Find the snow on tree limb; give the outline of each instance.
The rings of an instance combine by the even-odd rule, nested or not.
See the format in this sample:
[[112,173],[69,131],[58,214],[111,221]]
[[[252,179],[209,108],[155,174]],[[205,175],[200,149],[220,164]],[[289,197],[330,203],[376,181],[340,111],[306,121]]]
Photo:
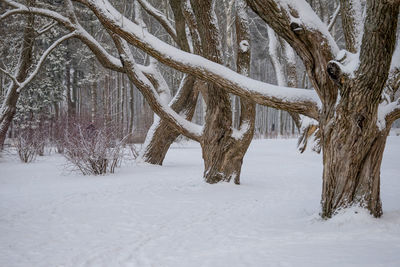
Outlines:
[[[93,10],[105,27],[121,36],[131,44],[140,48],[160,61],[183,72],[193,75],[197,77],[217,84],[232,93],[252,100],[257,103],[293,112],[297,112],[316,119],[318,115],[320,102],[316,93],[310,90],[282,87],[262,82],[248,78],[220,65],[199,56],[184,52],[163,42],[149,33],[141,27],[126,18],[113,7],[108,1],[86,0],[78,0]],[[102,65],[108,65],[112,61],[111,69],[116,69],[120,68],[120,64],[119,60],[109,55],[100,44],[81,27],[77,27],[67,18],[54,11],[37,8],[28,8],[23,5],[10,0],[0,0],[9,4],[14,7],[18,8],[20,13],[32,13],[48,17],[56,20],[69,29],[78,31],[76,37],[84,42],[96,55],[100,54],[99,60],[103,60]]]
[[47,48],[40,58],[34,70],[24,81],[20,82],[18,82],[16,77],[7,72],[2,69],[0,69],[0,71],[4,72],[5,74],[9,76],[18,87],[16,92],[19,92],[28,84],[34,79],[49,54],[60,44],[64,41],[73,37],[76,35],[76,32],[72,32],[60,38]]
[[[117,36],[113,36],[114,41],[120,54],[120,57],[129,78],[135,85],[145,95],[148,102],[151,106],[154,112],[155,112],[163,119],[168,121],[180,132],[191,139],[199,141],[201,137],[203,129],[202,127],[185,119],[175,112],[168,104],[163,101],[150,81],[138,67],[135,62],[131,53],[128,43],[124,40]],[[163,86],[161,83],[159,86]],[[164,88],[163,90],[168,90]]]
[[338,17],[340,13],[340,4],[339,4],[333,15],[331,20],[328,25],[328,31],[331,31],[336,22]]
[[340,0],[340,9],[342,20],[343,29],[346,43],[346,48],[349,52],[353,53],[357,53],[360,48],[363,31],[363,17],[362,2],[366,1],[354,0]]
[[[151,94],[152,105],[162,118],[173,123],[175,127],[177,127],[181,133],[195,140],[199,140],[202,131],[202,127],[184,119],[171,109],[168,105],[168,103],[171,98],[170,89],[158,69],[157,63],[152,60],[150,66],[137,65],[130,56],[126,57],[133,60],[127,62],[134,68],[129,70],[125,67],[124,67],[119,59],[112,56],[80,25],[74,14],[72,5],[67,5],[68,13],[68,18],[60,16],[55,16],[51,11],[43,9],[36,9],[31,12],[33,13],[43,15],[56,20],[61,21],[63,25],[70,29],[74,29],[74,31],[57,41],[57,44],[67,38],[75,37],[79,39],[92,50],[97,58],[104,67],[129,74],[134,73],[140,77],[141,82],[147,86],[141,88],[143,90],[147,90],[147,95]],[[26,11],[25,7],[21,5],[18,5],[18,13],[25,13]],[[129,55],[130,53],[129,48],[124,47],[124,55]],[[149,80],[150,78],[157,86],[157,90]],[[29,82],[34,75],[31,76],[27,82]],[[25,86],[25,82],[20,84],[21,86]],[[141,84],[134,83],[138,86]],[[164,111],[163,115],[159,114]],[[75,20],[72,23],[71,19]],[[54,49],[53,45],[50,48]]]
[[5,70],[2,68],[0,68],[0,71],[10,78],[14,83],[15,84],[18,86],[20,86],[20,81],[19,83],[15,76],[10,73],[9,71]]
[[281,87],[258,81],[245,77],[221,65],[215,63],[199,56],[184,52],[163,42],[146,31],[136,24],[121,15],[108,1],[86,0],[80,0],[78,1],[88,6],[98,17],[105,27],[122,37],[131,44],[142,49],[147,53],[164,63],[183,72],[191,74],[199,78],[215,83],[233,93],[243,97],[249,98],[260,104],[300,113],[315,118],[318,116],[318,111],[319,101],[317,96],[314,92],[310,90]]
[[28,7],[11,0],[0,0],[0,1],[8,4],[16,9],[11,10],[10,15],[31,13],[42,16],[52,19],[56,21],[72,32],[75,31],[76,33],[74,37],[78,39],[84,43],[96,56],[99,61],[104,67],[117,71],[122,72],[122,65],[119,59],[111,55],[105,50],[103,46],[99,44],[95,38],[88,33],[79,23],[78,21],[72,22],[69,18],[62,15],[56,12],[47,9],[31,7]]
[[46,25],[36,32],[37,36],[35,37],[37,37],[47,32],[52,29],[52,28],[58,24],[58,22],[56,21],[52,21],[54,22],[51,22]]
[[167,17],[160,11],[153,7],[148,1],[144,0],[138,0],[138,1],[145,11],[153,17],[159,22],[172,38],[176,43],[178,43],[177,36],[175,29],[169,21]]
[[[257,103],[273,107],[303,114],[310,117],[317,118],[320,102],[315,92],[310,90],[281,87],[258,81],[248,78],[233,71],[221,65],[217,64],[199,56],[184,52],[163,42],[120,14],[108,1],[100,2],[96,0],[78,0],[82,3],[86,5],[94,11],[103,24],[111,30],[120,35],[130,43],[140,48],[160,61],[179,70],[193,75],[197,77],[217,84],[222,87],[226,88],[229,92],[251,99]],[[81,27],[77,27],[67,18],[54,11],[38,8],[30,8],[11,0],[0,0],[14,7],[18,8],[19,13],[32,13],[48,17],[56,20],[69,29],[78,31],[76,37],[85,43],[96,55],[100,54],[99,60],[103,60],[102,64],[116,70],[120,68],[120,64],[119,60],[109,55],[100,44]],[[111,61],[113,64],[109,66]]]
[[259,17],[265,21],[270,27],[294,49],[305,65],[310,80],[322,103],[328,105],[335,102],[337,95],[337,88],[331,79],[326,74],[326,67],[329,61],[334,59],[339,51],[339,49],[328,29],[327,25],[319,18],[308,3],[304,0],[247,0],[247,3]]

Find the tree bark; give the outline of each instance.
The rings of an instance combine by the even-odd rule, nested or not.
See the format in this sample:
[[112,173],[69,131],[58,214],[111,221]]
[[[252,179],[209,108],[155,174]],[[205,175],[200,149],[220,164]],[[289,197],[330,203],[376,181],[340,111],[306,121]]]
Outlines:
[[[141,153],[140,158],[145,162],[153,164],[161,165],[170,146],[180,134],[177,130],[170,126],[170,124],[164,120],[156,119],[149,131],[147,135],[144,147]],[[186,76],[183,86],[178,92],[178,95],[175,97],[171,106],[177,113],[182,115],[189,120],[191,119],[194,113],[198,95],[198,91],[196,88],[195,83],[196,79],[192,76]]]
[[[19,57],[18,62],[18,68],[16,72],[16,79],[20,82],[25,80],[28,75],[29,69],[32,64],[32,52],[35,38],[34,23],[35,19],[33,14],[27,14],[24,31],[23,38],[23,43],[21,48]],[[0,150],[4,149],[4,143],[6,138],[7,132],[12,122],[16,112],[16,108],[17,102],[19,98],[19,93],[17,90],[19,86],[13,82],[8,89],[6,96],[0,111]],[[27,3],[28,6],[32,6],[35,4],[35,0],[29,0]]]
[[[394,50],[399,4],[393,4],[370,0],[366,4],[367,15],[365,20],[364,33],[361,47],[359,68],[355,72],[353,77],[341,72],[340,67],[337,62],[331,62],[328,66],[328,74],[339,85],[341,98],[336,108],[336,116],[332,116],[329,122],[321,125],[324,169],[323,173],[322,212],[322,217],[331,217],[337,210],[354,205],[358,205],[367,208],[376,218],[382,215],[382,207],[380,197],[380,167],[387,136],[390,129],[390,123],[386,123],[385,129],[379,129],[377,125],[378,107],[381,100],[382,92],[388,77],[391,59]],[[338,76],[333,73],[330,68],[338,68]]]
[[[177,130],[170,126],[168,122],[162,120],[156,119],[147,134],[143,149],[140,153],[139,158],[145,162],[152,164],[161,165],[170,146],[180,134]],[[196,80],[193,76],[185,76],[182,86],[178,91],[171,104],[172,109],[176,112],[183,115],[188,120],[192,119],[196,106],[198,95],[198,89],[195,88]],[[170,0],[169,2],[174,14],[176,35],[176,40],[179,47],[184,51],[189,52],[189,46],[186,34],[185,24],[186,26],[185,18],[183,14],[182,5],[183,4],[181,0]]]

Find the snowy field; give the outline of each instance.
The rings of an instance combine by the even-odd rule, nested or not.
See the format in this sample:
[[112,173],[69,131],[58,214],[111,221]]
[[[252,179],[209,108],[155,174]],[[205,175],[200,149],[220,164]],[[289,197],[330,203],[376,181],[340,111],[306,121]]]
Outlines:
[[45,156],[30,164],[19,163],[15,155],[4,155],[0,160],[0,267],[24,266],[28,267],[77,266],[169,266],[173,267],[208,266],[376,266],[400,266],[400,137],[388,137],[382,168],[382,195],[384,214],[381,219],[374,219],[362,210],[351,209],[325,222],[318,217],[321,188],[321,156],[308,151],[301,155],[296,150],[296,140],[259,140],[253,142],[245,158],[242,174],[242,185],[223,184],[210,185],[203,182],[201,151],[197,144],[175,145],[169,152],[163,167],[127,162],[112,175],[98,177],[75,174],[65,171],[65,160],[59,155]]

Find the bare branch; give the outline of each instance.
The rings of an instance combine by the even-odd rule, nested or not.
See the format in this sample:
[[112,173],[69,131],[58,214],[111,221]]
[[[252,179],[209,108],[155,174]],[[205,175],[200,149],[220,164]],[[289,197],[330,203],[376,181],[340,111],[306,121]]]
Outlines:
[[72,32],[60,38],[56,41],[49,47],[46,50],[42,55],[35,69],[29,76],[29,77],[19,84],[19,86],[17,90],[19,92],[29,83],[30,83],[37,74],[49,54],[60,44],[64,41],[73,37],[76,35],[76,32]]
[[52,21],[54,22],[51,22],[46,25],[41,29],[36,32],[37,35],[35,36],[37,37],[45,33],[50,30],[59,23],[56,21]]
[[14,75],[13,75],[9,72],[1,68],[0,67],[0,71],[10,78],[14,83],[15,84],[18,86],[20,86],[20,84]]
[[177,36],[175,29],[164,14],[152,6],[148,1],[144,0],[138,0],[138,1],[146,12],[156,19],[163,27],[168,33],[175,42],[178,43]]
[[98,17],[105,27],[124,38],[129,43],[140,48],[158,60],[176,69],[212,83],[214,83],[232,93],[252,100],[260,104],[303,114],[313,118],[317,118],[319,110],[319,101],[317,95],[312,90],[298,89],[280,87],[248,78],[233,71],[228,68],[199,56],[184,52],[163,42],[146,31],[143,28],[126,18],[123,18],[124,23],[121,22],[121,14],[107,1],[102,1],[101,4],[94,0],[80,0],[78,1],[88,6]]
[[338,17],[340,13],[340,2],[339,4],[333,15],[331,20],[328,25],[328,31],[331,31],[336,22]]
[[134,60],[129,47],[126,41],[115,35],[113,35],[113,39],[120,54],[120,57],[126,72],[129,78],[144,95],[154,111],[164,120],[168,121],[175,129],[189,138],[199,142],[202,134],[202,127],[185,119],[178,114],[164,101],[160,97],[153,85],[139,69]]

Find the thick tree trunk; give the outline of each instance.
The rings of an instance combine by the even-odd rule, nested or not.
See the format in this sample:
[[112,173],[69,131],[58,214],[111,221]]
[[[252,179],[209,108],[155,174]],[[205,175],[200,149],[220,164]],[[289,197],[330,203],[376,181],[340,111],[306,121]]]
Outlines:
[[[322,207],[322,216],[330,218],[339,209],[357,205],[366,208],[376,217],[382,216],[382,207],[380,197],[380,169],[387,136],[391,127],[379,132],[374,121],[367,122],[370,124],[368,128],[363,125],[366,121],[359,120],[357,121],[337,121],[330,138],[324,142],[323,151],[323,161],[324,165],[323,176]],[[348,118],[355,118],[350,113]]]
[[[157,118],[154,122],[147,135],[144,147],[139,158],[145,162],[153,164],[161,165],[170,146],[180,134],[177,130],[170,126],[168,122],[161,120]],[[186,76],[182,87],[178,92],[176,97],[172,100],[173,102],[171,106],[176,112],[183,115],[188,120],[192,119],[195,109],[198,96],[198,91],[196,88],[196,79],[192,76]]]
[[[232,111],[229,96],[224,90],[216,85],[209,83],[204,91],[202,95],[206,96],[207,102],[207,107],[205,119],[206,122],[201,140],[202,153],[204,162],[204,178],[207,183],[216,183],[222,181],[229,181],[236,170],[229,168],[228,164],[229,152],[232,147]],[[202,45],[203,56],[215,62],[222,63],[222,54],[218,26],[216,22],[216,16],[214,12],[214,1],[210,0],[191,0],[193,10],[196,17]]]
[[[156,119],[153,123],[147,134],[143,149],[139,156],[139,160],[152,164],[162,165],[165,156],[170,146],[180,134],[180,133],[170,126],[168,122],[162,120]],[[192,119],[196,106],[198,95],[198,90],[195,88],[196,80],[193,76],[185,76],[182,86],[178,91],[176,96],[175,96],[171,105],[172,109],[181,114],[188,120]],[[182,50],[189,52],[190,49],[186,34],[186,26],[185,18],[183,15],[182,4],[183,4],[181,0],[169,0],[169,3],[174,14],[177,43]]]
[[[232,112],[229,95],[213,85],[209,85],[207,92],[207,103],[206,122],[201,143],[205,167],[204,172],[204,179],[209,183],[216,183],[222,181],[230,182],[233,179],[236,184],[240,184],[240,177],[243,158],[253,137],[255,122],[255,104],[250,101],[245,99],[241,99],[241,113],[239,126],[239,130],[233,130],[232,123]],[[243,1],[237,1],[236,6],[236,30],[238,51],[237,60],[237,71],[242,74],[249,75],[250,65],[250,38],[248,26],[247,16],[245,12],[245,5]],[[219,44],[211,39],[207,40],[207,32],[205,36],[201,34],[203,45],[203,51],[217,51],[217,47],[204,47],[204,40],[209,45],[213,43]],[[218,53],[214,54],[212,52],[207,56],[214,55],[210,59],[218,60]],[[207,29],[211,29],[211,25],[205,25]],[[201,10],[205,10],[204,6]],[[212,31],[208,33],[216,33]]]
[[341,71],[340,63],[333,61],[328,64],[328,73],[340,89],[340,100],[336,108],[336,114],[332,115],[330,120],[321,123],[324,170],[323,175],[322,210],[322,217],[331,217],[338,209],[356,205],[367,208],[376,218],[382,214],[380,195],[380,167],[387,136],[390,129],[390,123],[386,123],[385,129],[380,130],[377,125],[378,109],[383,89],[387,81],[391,59],[394,49],[399,5],[386,3],[379,1],[367,1],[367,15],[359,59],[359,66],[352,75]]

